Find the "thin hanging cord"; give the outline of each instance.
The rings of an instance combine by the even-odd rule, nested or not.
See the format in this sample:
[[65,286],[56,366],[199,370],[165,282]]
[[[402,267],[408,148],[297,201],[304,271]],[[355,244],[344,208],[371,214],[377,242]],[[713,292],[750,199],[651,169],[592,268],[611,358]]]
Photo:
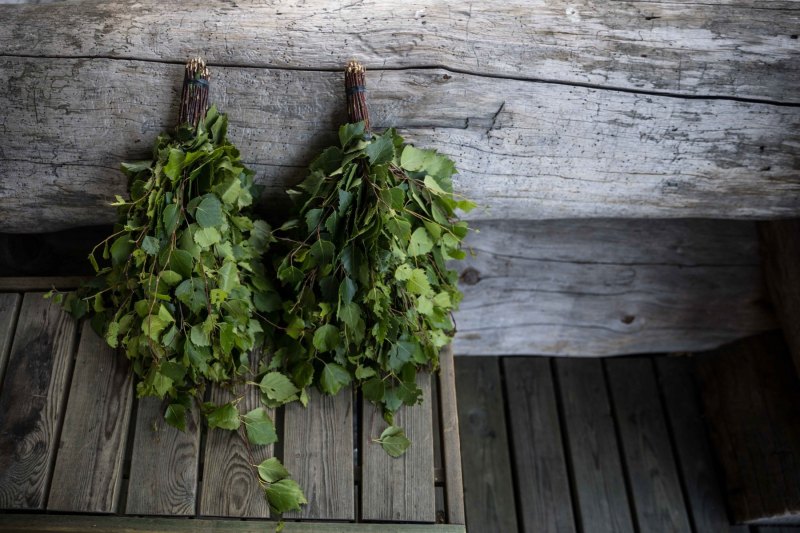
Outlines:
[[365,131],[370,132],[370,126],[369,113],[366,101],[365,68],[362,64],[354,60],[348,62],[345,71],[345,90],[347,98],[347,104],[349,121],[352,123],[363,121],[365,125]]
[[208,108],[208,98],[210,73],[203,59],[198,57],[188,61],[185,68],[185,73],[181,96],[178,120],[178,125],[187,124],[196,128],[200,121],[204,119]]

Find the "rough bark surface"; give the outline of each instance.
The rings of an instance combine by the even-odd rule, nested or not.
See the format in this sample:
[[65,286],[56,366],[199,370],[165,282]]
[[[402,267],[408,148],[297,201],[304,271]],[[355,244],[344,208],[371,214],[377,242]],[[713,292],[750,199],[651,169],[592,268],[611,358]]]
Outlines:
[[213,68],[212,99],[231,115],[231,135],[266,187],[265,205],[284,202],[280,191],[299,180],[314,153],[335,139],[336,126],[345,119],[341,67],[352,56],[368,66],[371,112],[376,130],[395,125],[412,141],[440,149],[458,162],[457,190],[482,204],[471,218],[699,217],[765,219],[800,215],[800,100],[795,89],[800,81],[799,10],[795,2],[596,2],[591,0],[485,3],[365,1],[345,5],[331,0],[304,5],[244,0],[236,4],[215,0],[203,3],[91,2],[0,7],[0,83],[7,88],[0,97],[4,116],[0,133],[0,231],[29,232],[112,222],[113,210],[107,205],[114,194],[124,194],[125,182],[118,170],[119,161],[146,157],[155,135],[173,125],[182,61],[201,52]]

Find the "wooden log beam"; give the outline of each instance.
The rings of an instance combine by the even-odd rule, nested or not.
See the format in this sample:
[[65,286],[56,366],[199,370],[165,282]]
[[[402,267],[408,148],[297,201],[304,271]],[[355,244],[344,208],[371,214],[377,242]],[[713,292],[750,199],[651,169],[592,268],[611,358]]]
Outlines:
[[[394,125],[411,141],[438,148],[456,160],[461,173],[455,179],[456,190],[482,205],[470,215],[472,219],[638,217],[777,218],[800,214],[800,107],[715,99],[687,99],[455,73],[440,69],[372,71],[369,81],[373,126],[378,129]],[[122,160],[147,158],[156,135],[174,124],[182,72],[180,64],[130,60],[0,57],[0,105],[5,118],[0,133],[0,231],[35,232],[111,223],[116,216],[109,203],[115,194],[125,194],[125,179],[117,168]],[[286,203],[281,191],[300,180],[308,163],[322,147],[335,142],[338,125],[345,120],[341,73],[236,67],[214,68],[212,97],[230,116],[230,135],[267,189],[264,206]]]
[[353,55],[369,65],[389,68],[444,67],[451,71],[690,95],[739,97],[800,103],[796,89],[800,76],[800,43],[797,39],[800,15],[797,3],[789,1],[717,0],[706,2],[651,0],[612,2],[597,0],[526,0],[470,2],[373,0],[361,2],[320,1],[311,3],[259,2],[253,0],[168,3],[130,0],[42,6],[0,6],[0,49],[6,55],[74,57],[105,57],[181,62],[201,51],[213,65],[305,69],[337,69]]
[[590,221],[486,221],[473,223],[480,232],[469,235],[467,243],[476,254],[458,266],[464,298],[456,317],[458,331],[453,350],[460,355],[491,355],[532,354],[574,356],[593,356],[711,349],[744,336],[777,327],[762,286],[755,223],[699,220],[594,220]]
[[[464,300],[455,316],[458,332],[455,341],[455,353],[463,355],[547,354],[591,356],[673,351],[696,351],[714,348],[736,339],[778,327],[762,282],[755,223],[739,221],[675,220],[612,220],[476,221],[466,244],[473,253],[461,264],[453,264],[459,271]],[[83,278],[0,278],[0,291],[41,290],[74,288]],[[96,242],[86,234],[79,234],[77,247],[89,250]]]

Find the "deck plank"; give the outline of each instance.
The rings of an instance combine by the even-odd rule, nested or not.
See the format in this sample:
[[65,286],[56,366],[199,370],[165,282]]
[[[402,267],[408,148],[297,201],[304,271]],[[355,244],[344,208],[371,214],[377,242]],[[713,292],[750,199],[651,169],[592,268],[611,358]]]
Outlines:
[[[203,454],[204,464],[199,513],[205,516],[256,518],[269,516],[269,508],[252,464],[257,464],[274,455],[274,445],[258,446],[249,444],[246,440],[245,428],[243,427],[237,432],[219,429],[208,429]],[[239,412],[243,414],[262,406],[258,388],[250,386],[238,394],[244,395],[238,406]],[[235,397],[233,392],[212,384],[209,401],[218,405],[232,401]],[[270,409],[268,414],[274,419],[274,410]]]
[[571,533],[575,531],[574,517],[571,502],[568,470],[565,457],[555,393],[551,371],[550,360],[546,358],[503,358],[508,397],[510,432],[513,440],[514,462],[518,483],[517,490],[520,498],[522,531],[529,532]]
[[296,401],[286,406],[284,422],[284,465],[303,489],[309,502],[300,512],[285,513],[287,518],[326,519],[354,520],[355,516],[355,496],[353,451],[354,447],[353,416],[353,391],[348,387],[335,396],[323,394],[315,389],[309,390],[309,405],[306,409]]
[[723,493],[719,477],[714,467],[714,461],[693,374],[691,359],[686,357],[660,357],[655,361],[669,424],[672,430],[680,472],[695,531],[726,533],[732,531],[725,507]]
[[44,509],[55,455],[60,424],[63,415],[72,367],[77,324],[58,304],[44,299],[42,293],[26,293],[23,299],[9,360],[0,402],[0,508],[27,509]]
[[463,481],[461,445],[459,439],[459,422],[458,417],[455,366],[452,345],[448,345],[440,353],[439,393],[441,418],[440,418],[445,476],[446,515],[448,524],[465,524],[464,486]]
[[572,465],[575,502],[583,531],[597,533],[634,533],[633,523],[618,446],[601,360],[597,359],[558,359],[556,363],[556,372],[567,435],[567,451]]
[[122,478],[122,470],[133,399],[132,373],[127,359],[113,350],[105,341],[94,332],[88,321],[83,323],[65,417],[47,506],[48,510],[109,513],[116,512]]
[[200,430],[198,423],[198,413],[193,409],[187,416],[187,431],[182,432],[166,424],[162,416],[165,408],[160,399],[150,397],[139,400],[136,422],[126,513],[145,515],[194,515],[197,489]]
[[460,424],[466,517],[470,530],[480,532],[486,531],[511,532],[518,531],[511,463],[503,404],[503,392],[498,357],[463,357],[456,360],[457,395]]
[[[0,514],[0,530],[20,532],[85,533],[89,531],[115,531],[125,533],[261,533],[275,530],[277,522],[203,519],[150,518],[118,516]],[[283,533],[465,533],[464,525],[397,524],[314,522],[296,522],[286,521]]]
[[361,519],[366,520],[421,522],[435,522],[435,502],[431,381],[431,374],[421,373],[417,376],[417,384],[423,392],[422,404],[411,407],[405,406],[395,415],[395,425],[402,427],[412,443],[404,455],[398,458],[391,458],[373,439],[378,438],[387,425],[378,409],[363,399],[363,420],[361,446],[363,456],[361,496]]
[[0,392],[2,389],[3,378],[13,338],[14,329],[16,325],[17,317],[22,298],[19,294],[10,293],[0,294]]
[[634,508],[640,530],[651,531],[691,532],[686,506],[683,500],[677,468],[659,395],[652,360],[648,358],[622,358],[605,360],[621,443],[621,449],[626,464]]

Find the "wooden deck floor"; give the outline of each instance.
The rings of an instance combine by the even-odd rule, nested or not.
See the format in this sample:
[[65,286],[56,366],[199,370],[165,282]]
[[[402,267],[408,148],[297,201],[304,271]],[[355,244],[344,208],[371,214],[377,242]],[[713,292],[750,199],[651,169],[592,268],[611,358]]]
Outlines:
[[799,533],[800,528],[752,528],[730,525],[714,457],[710,448],[689,357],[632,357],[599,359],[456,357],[457,386],[468,531],[476,533],[493,532],[579,533],[672,532],[721,533]]
[[[76,323],[62,308],[33,290],[38,280],[0,279],[0,531],[19,530],[85,531],[87,527],[155,531],[227,528],[232,522],[214,522],[216,518],[253,519],[244,529],[265,531],[275,527],[261,489],[253,478],[252,465],[273,454],[280,456],[311,501],[301,511],[284,514],[294,531],[463,531],[463,503],[455,405],[453,358],[449,348],[441,353],[442,372],[434,379],[422,372],[416,382],[423,391],[424,403],[399,413],[396,418],[414,444],[402,458],[390,459],[374,441],[386,425],[377,411],[358,396],[344,391],[334,397],[323,397],[313,390],[308,410],[289,405],[273,413],[280,438],[277,449],[249,447],[235,432],[209,431],[193,405],[184,433],[162,423],[165,404],[154,398],[135,399],[131,373],[125,359],[117,355],[92,330],[88,322]],[[206,392],[209,400],[219,404],[229,401],[229,393],[213,386]],[[242,396],[242,412],[260,404],[256,393]],[[66,280],[51,280],[64,289]]]

